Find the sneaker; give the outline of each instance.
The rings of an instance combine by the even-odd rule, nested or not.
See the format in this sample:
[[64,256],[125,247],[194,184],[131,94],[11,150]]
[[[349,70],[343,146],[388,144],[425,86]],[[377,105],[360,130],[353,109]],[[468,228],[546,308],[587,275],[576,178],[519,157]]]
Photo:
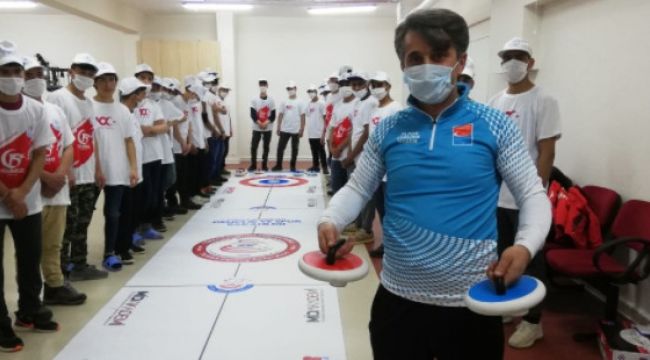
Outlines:
[[249,172],[253,172],[257,170],[256,166],[254,165],[250,165],[248,169],[246,170]]
[[197,210],[201,209],[202,206],[197,204],[194,202],[190,200],[188,201],[183,203],[182,206],[184,208],[188,210]]
[[193,202],[197,204],[201,204],[201,205],[206,203],[209,202],[209,198],[205,198],[198,195],[196,195],[190,200]]
[[137,232],[132,235],[132,245],[134,246],[141,247],[145,245],[145,240],[143,236],[139,233]]
[[0,327],[0,352],[17,352],[23,349],[24,345],[22,339],[17,336],[13,329],[11,325],[4,325]]
[[374,241],[374,237],[372,233],[369,233],[362,229],[361,229],[356,232],[352,234],[350,234],[356,244],[362,244],[369,243]]
[[267,165],[263,165],[261,169],[263,170],[261,171],[268,172],[269,170],[269,169]]
[[138,254],[144,254],[146,250],[145,249],[144,247],[139,246],[135,245],[131,245],[130,249],[133,253]]
[[75,266],[70,273],[69,278],[72,281],[82,281],[91,280],[104,279],[108,277],[108,272],[98,269],[92,265],[83,265],[81,266]]
[[154,230],[160,233],[168,232],[166,226],[162,223],[159,224],[153,224],[152,226]]
[[13,326],[18,330],[39,332],[46,333],[55,332],[59,330],[59,324],[51,320],[52,318],[52,311],[45,307],[41,307],[34,315],[26,315],[19,312],[15,312],[16,319]]
[[323,170],[323,174],[326,175],[330,175],[330,173],[328,169],[326,168]]
[[180,206],[176,206],[171,208],[172,212],[176,215],[184,215],[188,213],[188,209]]
[[517,326],[516,330],[509,339],[508,342],[509,345],[514,348],[527,348],[532,346],[538,340],[543,338],[543,333],[541,324],[533,324],[526,321],[522,320]]
[[59,287],[50,287],[46,284],[44,284],[44,304],[49,305],[79,305],[83,304],[86,300],[87,296],[84,294],[77,291],[69,282],[65,282],[63,286]]
[[150,227],[147,230],[142,232],[141,235],[144,239],[159,240],[164,239],[164,236],[157,231]]
[[377,258],[382,258],[384,254],[384,248],[383,244],[377,248],[373,250],[369,251],[369,253],[370,257]]
[[290,168],[290,172],[295,173],[297,172],[297,169],[295,168]]
[[118,254],[121,260],[122,264],[129,265],[131,265],[135,263],[134,258],[130,252],[128,251],[123,253]]
[[283,170],[284,169],[280,166],[276,166],[278,165],[274,166],[271,170],[273,172],[282,172]]
[[227,176],[231,175],[231,172],[225,169],[224,168],[221,172],[221,175]]

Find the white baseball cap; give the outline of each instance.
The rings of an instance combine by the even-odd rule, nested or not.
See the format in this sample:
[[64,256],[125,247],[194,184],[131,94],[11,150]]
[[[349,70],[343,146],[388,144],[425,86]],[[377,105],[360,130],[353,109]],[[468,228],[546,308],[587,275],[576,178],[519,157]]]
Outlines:
[[321,94],[325,92],[329,91],[329,89],[327,85],[328,84],[321,84],[318,89],[319,93],[321,93]]
[[117,75],[117,73],[113,66],[109,63],[105,62],[100,62],[97,66],[98,70],[96,74],[95,73],[95,78],[99,77],[106,74],[112,74]]
[[289,81],[286,86],[286,88],[292,88],[297,87],[297,84],[293,81]]
[[344,75],[342,74],[347,74],[353,72],[353,70],[352,66],[348,65],[344,65],[339,68],[339,76],[341,77]]
[[[162,87],[171,90],[176,90],[176,88],[172,78],[161,78],[163,79],[158,79],[161,82],[158,82]],[[154,83],[156,80],[156,79],[154,79]]]
[[2,40],[4,41],[0,41],[0,66],[2,66],[14,63],[24,66],[24,59],[16,54],[15,53],[16,49],[16,45],[12,42],[7,40]]
[[464,69],[461,74],[466,75],[472,78],[472,80],[475,76],[475,67],[474,62],[472,58],[468,56],[467,59]]
[[173,85],[172,91],[173,90],[174,90],[178,91],[180,88],[180,81],[178,79],[174,78],[167,78]]
[[258,84],[260,82],[267,82],[268,84],[268,80],[265,78],[259,78],[258,80]]
[[532,49],[530,45],[527,41],[520,37],[515,37],[510,40],[506,42],[502,50],[498,52],[498,57],[502,57],[505,52],[515,50],[519,51],[523,51],[527,53],[532,57]]
[[310,84],[307,90],[307,92],[317,92],[318,90],[317,86],[313,84]]
[[142,64],[138,64],[135,69],[134,75],[136,75],[144,72],[148,72],[152,74],[153,76],[154,72],[151,66],[145,63]]
[[139,89],[143,88],[145,89],[151,87],[144,83],[135,77],[128,77],[121,80],[118,85],[118,90],[122,96],[129,95],[133,93]]
[[353,71],[355,72],[351,72],[348,77],[348,80],[356,79],[360,79],[366,81],[370,80],[369,79],[368,75],[366,72],[360,71]]
[[33,57],[24,57],[23,62],[24,70],[27,71],[31,69],[38,68],[42,68],[43,66],[39,63],[37,59]]
[[376,71],[370,78],[370,80],[382,82],[387,82],[388,84],[392,84],[391,83],[390,79],[387,73],[382,71]]
[[341,78],[340,77],[337,73],[332,73],[328,78],[327,80],[336,79],[337,81]]
[[95,68],[96,69],[98,68],[96,60],[90,54],[86,53],[79,53],[74,56],[72,63],[72,65],[89,65]]
[[153,84],[157,84],[158,85],[163,86],[163,79],[157,76],[154,76],[154,78],[152,82]]
[[219,86],[219,90],[230,91],[231,89],[231,88],[228,84],[224,84]]
[[218,77],[216,73],[211,73],[204,71],[203,71],[198,74],[198,78],[204,83],[211,83],[218,79]]
[[196,77],[192,75],[188,75],[184,77],[184,88],[187,88],[198,81]]

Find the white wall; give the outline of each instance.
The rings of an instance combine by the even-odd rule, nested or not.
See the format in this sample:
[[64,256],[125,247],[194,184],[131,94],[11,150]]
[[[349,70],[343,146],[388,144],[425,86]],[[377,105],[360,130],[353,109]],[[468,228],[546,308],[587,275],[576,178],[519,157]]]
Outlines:
[[117,71],[121,74],[128,73],[136,64],[136,44],[138,37],[134,35],[128,35],[87,20],[71,15],[61,15],[1,14],[0,19],[0,38],[14,41],[17,45],[20,54],[33,56],[36,52],[42,54],[53,66],[68,67],[77,52],[87,52],[91,54],[99,61],[106,61],[114,65]]
[[[647,40],[650,29],[647,17],[650,12],[650,2],[643,0],[593,0],[589,1],[559,1],[543,8],[540,24],[539,53],[540,67],[538,81],[558,98],[563,122],[563,138],[558,145],[557,164],[580,184],[593,184],[610,187],[620,192],[625,200],[632,198],[650,200],[650,139],[650,90],[647,85],[650,44]],[[625,295],[625,300],[650,319],[650,281],[646,281],[636,289],[630,287]]]
[[216,25],[216,19],[214,14],[167,15],[161,14],[147,16],[144,25],[142,33],[142,38],[150,38],[172,40],[217,40]]
[[[287,97],[284,85],[290,80],[297,81],[299,97],[306,99],[306,88],[312,83],[317,85],[344,63],[369,72],[380,70],[387,71],[393,80],[393,98],[401,99],[402,83],[398,60],[393,49],[393,33],[396,21],[394,17],[266,17],[244,16],[236,18],[236,42],[237,80],[236,84],[237,96],[236,103],[240,114],[236,120],[238,137],[237,141],[238,151],[242,159],[248,159],[250,155],[250,135],[252,122],[248,115],[251,99],[259,93],[257,79],[261,77],[268,77],[270,84],[270,94],[278,103]],[[311,159],[307,138],[301,141],[299,158]],[[271,157],[275,159],[276,143],[276,135],[271,147]],[[289,153],[289,148],[284,156],[287,161]]]
[[490,54],[490,20],[488,19],[470,27],[470,41],[468,53],[474,62],[475,70],[474,80],[475,84],[470,95],[473,100],[485,103],[490,98],[489,86],[489,72],[490,70],[489,63],[497,60],[496,54]]

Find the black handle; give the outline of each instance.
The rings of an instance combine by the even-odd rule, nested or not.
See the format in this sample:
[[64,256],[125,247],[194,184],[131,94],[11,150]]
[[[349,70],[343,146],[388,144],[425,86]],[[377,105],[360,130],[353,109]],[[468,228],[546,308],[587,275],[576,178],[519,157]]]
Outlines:
[[495,277],[493,280],[495,288],[497,295],[505,295],[506,291],[506,287],[505,285],[504,278],[502,277]]
[[340,239],[337,243],[330,247],[327,253],[326,259],[326,263],[329,265],[333,265],[335,263],[337,251],[345,244],[346,240],[344,239]]

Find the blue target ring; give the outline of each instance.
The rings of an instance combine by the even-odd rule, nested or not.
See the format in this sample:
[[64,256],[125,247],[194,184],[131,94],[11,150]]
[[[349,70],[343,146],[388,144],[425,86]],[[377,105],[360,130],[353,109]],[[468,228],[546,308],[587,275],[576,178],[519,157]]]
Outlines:
[[469,290],[469,296],[476,301],[487,302],[502,302],[515,300],[531,294],[539,285],[535,279],[528,276],[522,276],[516,283],[508,287],[506,293],[503,295],[497,295],[495,287],[491,280],[485,280],[479,283],[478,283]]
[[289,181],[285,179],[264,179],[259,181],[260,184],[268,185],[272,186],[277,185],[284,185],[289,183]]

